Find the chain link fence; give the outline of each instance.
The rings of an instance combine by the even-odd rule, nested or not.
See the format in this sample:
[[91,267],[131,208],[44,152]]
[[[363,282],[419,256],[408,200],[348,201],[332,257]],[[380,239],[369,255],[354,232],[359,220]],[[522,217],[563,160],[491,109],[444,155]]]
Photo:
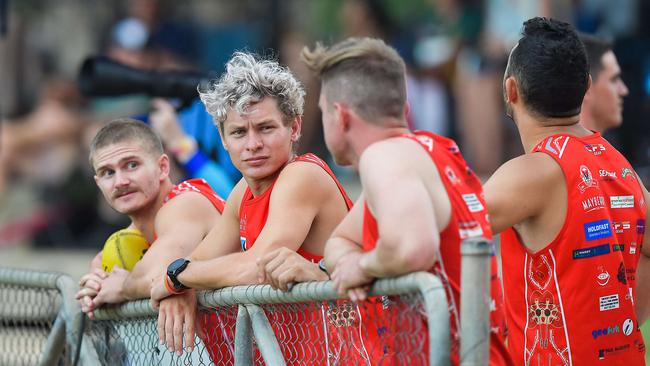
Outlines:
[[[239,286],[198,293],[197,333],[193,350],[186,348],[180,356],[172,353],[158,342],[157,313],[146,299],[113,306],[105,306],[95,311],[95,320],[86,324],[74,296],[78,286],[64,274],[0,268],[0,365],[255,365],[449,365],[451,344],[449,321],[449,308],[444,287],[440,279],[431,273],[421,272],[375,281],[369,293],[371,297],[364,302],[354,303],[341,299],[328,282],[298,283],[288,292],[282,292],[265,285]],[[489,330],[489,282],[480,280],[488,278],[491,243],[484,240],[464,242],[462,287],[469,289],[463,297],[462,318],[472,320],[464,325],[461,337],[461,365],[485,364],[488,360]]]
[[95,319],[86,331],[86,339],[90,341],[100,364],[107,365],[366,365],[443,365],[449,362],[449,315],[444,290],[438,278],[428,273],[418,273],[396,278],[377,281],[371,291],[372,298],[358,304],[343,300],[332,290],[329,282],[296,284],[291,292],[284,293],[265,286],[241,286],[199,293],[200,310],[197,316],[197,334],[193,351],[186,348],[182,355],[173,354],[158,342],[156,315],[148,301],[142,300],[96,310]]
[[58,273],[21,270],[17,269],[0,268],[0,365],[71,365],[80,324],[81,317],[73,296],[77,286],[73,282],[69,276]]

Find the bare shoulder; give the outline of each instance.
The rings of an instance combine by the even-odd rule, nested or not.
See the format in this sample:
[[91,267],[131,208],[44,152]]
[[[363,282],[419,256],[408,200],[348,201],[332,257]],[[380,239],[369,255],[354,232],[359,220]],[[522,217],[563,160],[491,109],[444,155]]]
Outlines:
[[278,190],[283,191],[288,188],[298,194],[301,191],[310,192],[314,194],[328,187],[338,189],[332,177],[320,166],[311,162],[301,161],[297,161],[289,164],[282,170],[274,186],[274,193]]
[[486,189],[495,182],[501,185],[514,186],[533,189],[548,189],[549,184],[554,184],[564,181],[564,176],[561,167],[549,156],[543,153],[533,153],[519,156],[510,160],[502,165],[490,178],[486,184]]
[[359,170],[361,175],[366,175],[376,173],[380,171],[401,171],[405,173],[414,172],[412,169],[416,164],[431,164],[431,161],[426,151],[416,142],[410,139],[402,138],[388,138],[374,143],[367,147],[360,156],[359,165]]

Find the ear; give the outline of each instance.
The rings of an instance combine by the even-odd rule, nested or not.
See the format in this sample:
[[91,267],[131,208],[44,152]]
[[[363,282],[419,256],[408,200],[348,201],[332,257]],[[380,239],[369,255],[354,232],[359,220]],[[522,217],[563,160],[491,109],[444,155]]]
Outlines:
[[295,117],[292,123],[291,130],[291,142],[293,143],[297,142],[300,139],[301,133],[302,116],[298,116],[296,117]]
[[94,180],[98,187],[99,185],[99,178],[96,174],[94,175],[93,176]]
[[217,127],[217,128],[220,138],[223,148],[227,151],[228,151],[228,147],[226,142],[225,142],[223,129],[225,128],[224,124],[219,124]]
[[592,81],[592,77],[590,73],[588,80],[588,83],[586,92],[585,93],[584,100],[586,100],[590,99],[591,92],[593,80]]
[[343,132],[347,132],[350,128],[351,110],[346,104],[338,102],[333,103],[335,118],[335,122],[338,129]]
[[518,102],[518,87],[515,79],[511,76],[505,80],[505,85],[506,101],[513,104]]
[[160,179],[163,180],[169,177],[170,171],[170,162],[169,158],[166,154],[162,154],[158,160],[158,165],[161,172],[160,175]]

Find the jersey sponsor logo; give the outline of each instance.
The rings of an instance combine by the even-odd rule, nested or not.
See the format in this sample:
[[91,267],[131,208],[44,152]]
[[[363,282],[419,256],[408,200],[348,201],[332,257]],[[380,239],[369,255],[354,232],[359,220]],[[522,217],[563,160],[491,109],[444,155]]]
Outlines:
[[596,156],[598,156],[607,150],[603,144],[586,144],[584,145],[586,149],[586,150],[592,153]]
[[454,185],[459,183],[459,180],[456,175],[454,171],[450,166],[446,166],[444,170],[445,170],[445,173],[449,181]]
[[591,222],[583,225],[584,229],[585,236],[587,241],[590,241],[603,238],[611,237],[612,233],[610,226],[609,220],[598,220],[600,221]]
[[634,196],[632,195],[627,195],[625,196],[610,196],[610,206],[612,209],[619,208],[633,208],[634,206]]
[[636,230],[637,234],[644,234],[645,232],[645,220],[643,219],[638,219],[636,225]]
[[608,295],[600,297],[599,300],[599,307],[601,312],[611,310],[618,309],[620,305],[619,300],[619,295],[617,294],[611,294],[613,295]]
[[624,179],[628,177],[629,177],[633,180],[636,180],[636,177],[632,169],[627,167],[623,167],[621,171],[621,177]]
[[601,266],[599,266],[600,273],[597,274],[596,279],[597,283],[601,286],[605,286],[608,284],[611,277],[609,273]]
[[619,222],[612,222],[612,226],[615,232],[615,233],[619,234],[624,233],[625,230],[629,230],[631,227],[630,221],[621,221]]
[[568,142],[569,138],[568,136],[560,136],[558,137],[551,137],[547,139],[544,145],[544,149],[552,154],[556,155],[560,158],[562,157],[565,149]]
[[598,339],[599,337],[604,336],[620,333],[620,328],[617,324],[613,326],[609,326],[592,330],[592,335],[594,339]]
[[573,251],[573,258],[574,260],[578,259],[582,259],[594,257],[604,255],[610,253],[610,244],[603,244],[597,246],[585,248],[578,249]]
[[631,335],[634,329],[634,324],[633,320],[628,318],[623,323],[622,328],[623,334],[625,334],[627,336]]
[[240,244],[243,252],[247,250],[247,245],[246,247],[247,242],[247,238],[243,236],[240,236]]
[[475,213],[475,212],[479,212],[484,210],[484,207],[475,193],[470,193],[472,194],[463,194],[462,197],[466,204],[470,212]]
[[636,242],[631,242],[630,245],[629,254],[636,254],[637,244]]
[[612,250],[613,252],[618,251],[624,252],[625,250],[625,245],[623,244],[612,244]]
[[612,347],[604,348],[598,350],[598,356],[599,360],[603,360],[607,357],[615,356],[616,355],[620,353],[628,351],[631,347],[629,343],[621,345]]
[[447,149],[450,153],[455,154],[460,154],[460,150],[458,146],[455,144],[451,144]]
[[584,211],[587,212],[596,211],[594,210],[602,209],[606,207],[605,203],[605,199],[603,195],[598,195],[596,196],[590,197],[584,200],[582,200],[582,206]]
[[613,181],[617,179],[617,173],[613,171],[609,171],[604,169],[600,169],[599,172],[599,176],[605,181]]
[[584,165],[580,165],[580,176],[583,181],[577,185],[581,194],[585,192],[589,188],[598,188],[598,181],[594,179],[592,174],[590,170]]
[[483,235],[483,229],[478,221],[473,220],[471,221],[459,221],[459,235],[461,240],[473,237],[479,237]]

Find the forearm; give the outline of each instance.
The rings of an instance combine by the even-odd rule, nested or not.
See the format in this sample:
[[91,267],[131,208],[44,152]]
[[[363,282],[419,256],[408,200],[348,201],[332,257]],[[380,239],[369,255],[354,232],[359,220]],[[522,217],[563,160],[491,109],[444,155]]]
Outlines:
[[636,310],[639,324],[643,324],[650,314],[650,257],[641,254],[637,267],[636,276],[636,300],[635,298]]
[[184,285],[197,290],[214,289],[231,286],[257,284],[257,275],[256,256],[251,253],[235,253],[224,256],[207,260],[192,261],[184,271],[179,275],[178,280]]
[[347,254],[354,252],[361,252],[362,248],[357,244],[347,239],[340,237],[333,237],[328,240],[326,245],[324,254],[326,267],[329,273],[333,273],[339,260]]
[[[132,273],[126,279],[123,284],[122,289],[122,295],[128,300],[132,300],[146,298],[150,297],[151,287],[155,279],[155,276],[146,274],[144,275],[137,276]],[[162,274],[162,269],[160,273]]]
[[[429,270],[435,261],[435,255],[429,251],[425,250],[424,246],[420,246],[421,251],[407,250],[407,245],[403,244],[395,248],[390,248],[385,246],[378,242],[375,249],[363,254],[359,260],[360,266],[364,272],[368,276],[380,278],[396,276],[412,272]],[[396,249],[401,247],[402,250]]]

